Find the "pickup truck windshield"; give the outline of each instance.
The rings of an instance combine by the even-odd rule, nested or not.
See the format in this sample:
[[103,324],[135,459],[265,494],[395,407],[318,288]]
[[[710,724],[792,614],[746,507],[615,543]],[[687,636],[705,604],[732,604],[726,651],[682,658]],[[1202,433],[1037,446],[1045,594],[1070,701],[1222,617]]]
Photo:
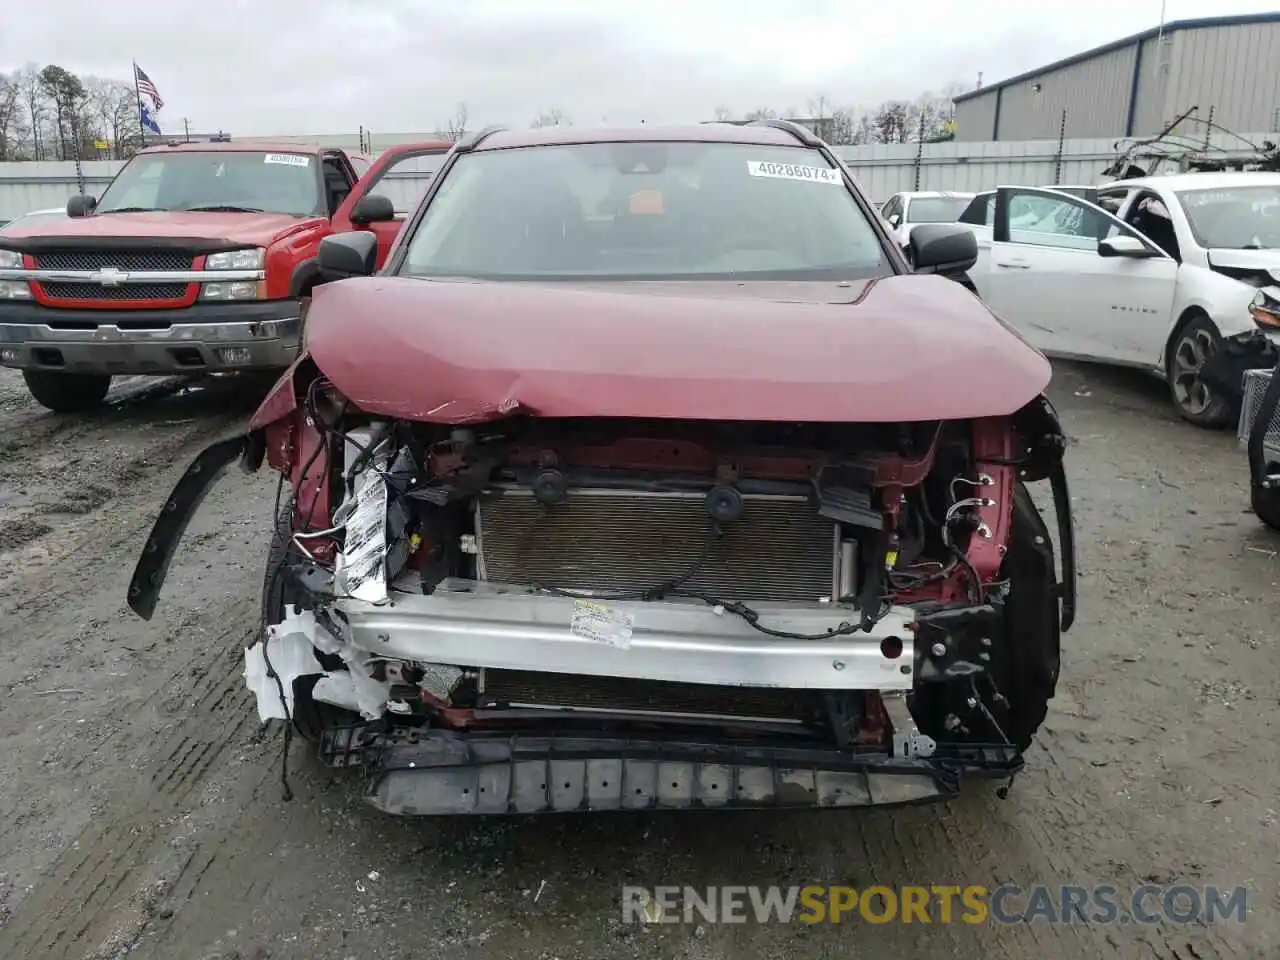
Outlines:
[[1280,182],[1263,185],[1178,191],[1176,195],[1187,217],[1190,229],[1197,242],[1206,249],[1280,249]]
[[187,150],[138,155],[122,169],[100,200],[96,211],[101,214],[139,210],[182,211],[200,209],[212,212],[268,212],[302,216],[316,213],[322,207],[315,158],[307,155],[232,151],[187,152]]
[[891,273],[876,232],[841,175],[817,152],[808,148],[696,142],[630,142],[525,147],[461,155],[450,169],[410,239],[400,274],[414,276],[525,280],[861,279]]

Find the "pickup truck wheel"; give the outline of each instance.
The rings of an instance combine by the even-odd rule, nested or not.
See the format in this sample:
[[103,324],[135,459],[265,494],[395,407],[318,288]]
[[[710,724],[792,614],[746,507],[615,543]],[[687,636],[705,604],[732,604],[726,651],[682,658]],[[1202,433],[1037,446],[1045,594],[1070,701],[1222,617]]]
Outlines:
[[1215,325],[1206,315],[1196,315],[1178,330],[1170,347],[1166,373],[1175,407],[1185,420],[1201,427],[1216,428],[1226,425],[1232,418],[1233,409],[1231,397],[1223,396],[1199,376],[1205,364],[1219,349],[1222,339]]
[[1255,514],[1264,524],[1273,529],[1280,531],[1280,488],[1273,487],[1265,488],[1254,482],[1251,488],[1251,506]]
[[[284,621],[286,605],[301,604],[297,589],[279,571],[284,563],[300,557],[291,537],[290,505],[286,505],[278,519],[268,556],[264,578],[262,605],[263,637],[268,626]],[[331,727],[352,725],[362,721],[358,714],[314,699],[311,692],[319,676],[313,675],[296,678],[294,682],[292,719],[296,733],[309,743],[317,744],[324,730]],[[330,671],[345,670],[345,665],[339,657],[316,651],[317,658],[325,669]]]
[[106,375],[67,373],[37,370],[24,370],[23,376],[29,391],[39,404],[56,413],[75,413],[94,408],[104,400],[111,383],[111,377]]

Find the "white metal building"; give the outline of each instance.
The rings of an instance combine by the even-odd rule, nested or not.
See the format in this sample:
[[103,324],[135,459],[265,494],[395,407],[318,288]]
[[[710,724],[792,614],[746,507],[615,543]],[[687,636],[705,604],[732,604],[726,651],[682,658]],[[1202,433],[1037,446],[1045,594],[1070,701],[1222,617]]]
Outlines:
[[[1140,136],[1155,134],[1180,115],[1196,107],[1195,117],[1235,131],[1280,131],[1280,13],[1272,13],[1174,21],[962,95],[955,100],[956,139],[970,141],[1057,139],[1065,131],[1065,138]],[[1206,129],[1196,123],[1187,129]]]

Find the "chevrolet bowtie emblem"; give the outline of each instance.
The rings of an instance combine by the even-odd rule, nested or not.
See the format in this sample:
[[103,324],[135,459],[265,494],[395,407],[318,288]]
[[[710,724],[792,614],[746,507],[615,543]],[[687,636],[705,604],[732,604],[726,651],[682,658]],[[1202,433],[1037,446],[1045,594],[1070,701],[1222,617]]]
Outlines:
[[129,274],[114,267],[104,267],[92,275],[91,279],[105,287],[115,287],[128,280]]

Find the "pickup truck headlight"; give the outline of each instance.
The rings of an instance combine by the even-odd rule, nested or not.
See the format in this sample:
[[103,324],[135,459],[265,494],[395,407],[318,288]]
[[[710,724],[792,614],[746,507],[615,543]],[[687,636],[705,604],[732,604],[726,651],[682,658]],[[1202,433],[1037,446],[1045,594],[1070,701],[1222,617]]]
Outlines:
[[24,280],[10,281],[12,280],[0,280],[0,300],[30,299],[32,295],[28,282]]
[[230,282],[216,282],[203,284],[201,294],[202,300],[232,301],[255,300],[262,299],[265,285],[262,281],[234,281]]
[[0,250],[0,269],[22,269],[24,266],[22,254],[16,251]]
[[1280,302],[1269,296],[1263,291],[1259,290],[1250,305],[1250,313],[1257,325],[1262,328],[1280,332]]
[[205,269],[210,271],[221,270],[260,270],[264,268],[265,254],[265,249],[261,248],[230,251],[211,254],[206,258]]

